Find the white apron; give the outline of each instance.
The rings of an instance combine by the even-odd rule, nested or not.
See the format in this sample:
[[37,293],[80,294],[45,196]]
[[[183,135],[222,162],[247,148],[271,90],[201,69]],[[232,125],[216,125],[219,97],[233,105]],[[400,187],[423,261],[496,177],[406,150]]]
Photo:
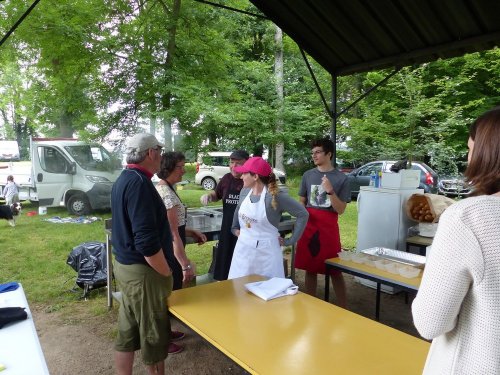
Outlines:
[[270,277],[285,277],[281,247],[279,243],[279,233],[276,227],[269,222],[266,215],[265,196],[268,190],[264,187],[258,202],[252,203],[250,199],[251,192],[250,191],[241,204],[238,215],[240,227],[240,233],[235,247],[228,278],[231,279],[254,274]]

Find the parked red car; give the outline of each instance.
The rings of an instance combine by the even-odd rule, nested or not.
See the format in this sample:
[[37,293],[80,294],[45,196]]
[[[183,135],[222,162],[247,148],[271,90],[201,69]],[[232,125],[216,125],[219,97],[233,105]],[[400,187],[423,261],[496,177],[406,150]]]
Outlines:
[[351,172],[356,169],[359,165],[353,162],[345,162],[341,160],[337,159],[336,162],[336,168],[340,171],[345,174],[347,174]]

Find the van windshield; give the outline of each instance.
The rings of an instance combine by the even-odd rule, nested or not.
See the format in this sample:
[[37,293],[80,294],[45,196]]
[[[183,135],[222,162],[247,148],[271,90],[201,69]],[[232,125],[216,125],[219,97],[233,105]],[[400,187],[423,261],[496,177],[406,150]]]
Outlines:
[[89,171],[112,171],[122,169],[120,160],[109,153],[106,149],[99,145],[75,145],[73,146],[65,146],[66,151],[70,154],[79,165],[82,168]]

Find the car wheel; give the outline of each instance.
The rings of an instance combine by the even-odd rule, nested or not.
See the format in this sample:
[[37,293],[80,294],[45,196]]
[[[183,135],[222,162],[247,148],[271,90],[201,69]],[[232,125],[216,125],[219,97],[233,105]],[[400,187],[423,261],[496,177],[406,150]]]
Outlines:
[[68,200],[67,205],[67,209],[69,213],[73,215],[80,216],[88,214],[91,212],[91,207],[89,202],[85,195],[78,194],[71,196]]
[[213,178],[209,177],[207,177],[202,180],[201,185],[205,190],[214,190],[216,186],[216,182]]

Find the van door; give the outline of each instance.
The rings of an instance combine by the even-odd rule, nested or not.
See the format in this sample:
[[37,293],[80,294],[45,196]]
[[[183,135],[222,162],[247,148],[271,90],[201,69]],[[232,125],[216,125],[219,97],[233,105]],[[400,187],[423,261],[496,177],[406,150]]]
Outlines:
[[73,175],[71,173],[73,168],[72,164],[57,147],[47,145],[43,145],[32,143],[32,160],[34,179],[37,191],[38,198],[40,206],[54,207],[59,206],[64,197],[64,193],[72,186]]

